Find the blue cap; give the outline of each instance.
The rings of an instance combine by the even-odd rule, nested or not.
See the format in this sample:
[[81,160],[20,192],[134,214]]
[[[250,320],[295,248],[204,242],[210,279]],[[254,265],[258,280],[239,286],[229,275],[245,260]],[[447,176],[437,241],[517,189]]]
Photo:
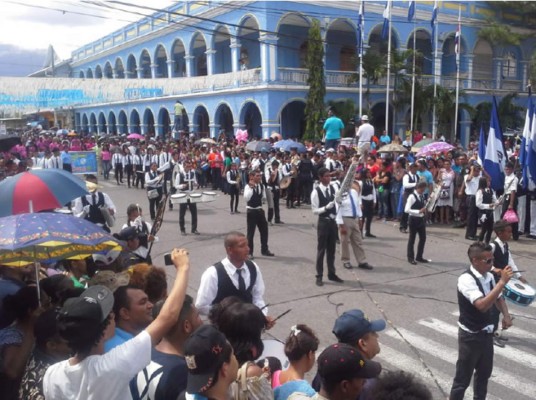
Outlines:
[[333,330],[334,334],[340,342],[347,343],[353,345],[368,332],[376,332],[384,330],[386,326],[386,322],[382,319],[370,321],[366,315],[360,309],[355,309],[344,312],[335,322]]

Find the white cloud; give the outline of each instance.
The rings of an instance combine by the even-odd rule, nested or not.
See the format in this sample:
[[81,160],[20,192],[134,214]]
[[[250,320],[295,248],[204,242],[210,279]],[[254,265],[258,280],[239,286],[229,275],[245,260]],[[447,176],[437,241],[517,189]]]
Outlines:
[[[133,21],[139,20],[141,16],[110,9],[78,0],[13,0],[13,2],[3,2],[0,17],[0,43],[9,44],[26,49],[46,49],[51,43],[61,58],[69,58],[73,50],[110,33]],[[171,0],[153,0],[149,3],[145,0],[127,0],[131,3],[146,5],[157,8],[165,7],[171,4]],[[111,7],[125,8],[124,6],[108,3]],[[134,10],[147,14],[149,12],[142,10]],[[98,1],[94,3],[106,3]]]

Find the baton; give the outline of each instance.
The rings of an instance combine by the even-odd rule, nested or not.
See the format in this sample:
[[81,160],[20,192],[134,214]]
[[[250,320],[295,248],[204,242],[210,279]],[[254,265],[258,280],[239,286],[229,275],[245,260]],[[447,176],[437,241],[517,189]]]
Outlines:
[[275,318],[272,322],[274,322],[281,318],[287,314],[292,310],[290,309],[287,310]]

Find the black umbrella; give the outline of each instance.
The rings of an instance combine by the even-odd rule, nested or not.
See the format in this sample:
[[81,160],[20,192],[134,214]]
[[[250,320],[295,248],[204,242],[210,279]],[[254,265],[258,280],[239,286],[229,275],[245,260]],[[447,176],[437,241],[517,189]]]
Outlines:
[[13,135],[6,136],[4,135],[0,135],[0,152],[7,152],[11,150],[15,145],[17,145],[21,144],[21,140],[20,137]]

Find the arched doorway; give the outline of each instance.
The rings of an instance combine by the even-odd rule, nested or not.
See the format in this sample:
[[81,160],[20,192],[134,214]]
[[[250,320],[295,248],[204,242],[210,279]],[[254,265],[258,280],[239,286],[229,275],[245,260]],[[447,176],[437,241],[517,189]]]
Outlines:
[[239,63],[245,65],[246,69],[254,68],[258,68],[261,66],[260,57],[260,42],[259,25],[257,21],[254,17],[247,15],[241,22],[237,35],[240,46],[240,58]]
[[289,102],[285,105],[281,111],[280,116],[280,133],[284,139],[293,138],[301,138],[305,132],[305,100],[300,99]]
[[223,103],[218,106],[215,113],[214,121],[218,137],[221,132],[224,132],[227,138],[231,138],[234,137],[234,130],[233,123],[234,125],[234,120],[232,112],[230,108],[227,104]]
[[145,135],[150,136],[155,136],[155,122],[154,115],[151,109],[147,108],[144,113],[143,122],[143,123],[145,127]]
[[130,118],[130,128],[128,133],[137,133],[141,134],[140,119],[139,112],[135,109],[131,111]]
[[294,68],[306,68],[308,34],[310,23],[306,17],[298,13],[286,14],[280,21],[278,30],[279,39],[277,45],[279,67]]
[[93,73],[91,68],[88,68],[86,75],[86,76],[88,79],[92,79],[93,77]]
[[473,88],[491,89],[492,87],[493,73],[493,50],[489,42],[480,38],[476,44],[473,51],[474,58],[472,67],[473,83]]
[[[453,33],[446,38],[443,43],[443,52],[441,64],[441,73],[442,77],[451,76],[455,76],[457,70],[456,63],[455,38],[455,34]],[[460,73],[466,73],[467,67],[465,59],[466,48],[463,37],[460,44]],[[448,85],[452,87],[455,85]]]
[[336,19],[329,27],[326,36],[326,40],[327,44],[326,49],[326,70],[349,71],[355,71],[356,67],[357,38],[356,29],[349,20],[343,19]]
[[107,133],[107,125],[105,116],[103,112],[101,112],[99,113],[98,122],[98,130],[97,132],[98,134]]
[[[386,112],[385,101],[379,102],[374,105],[371,109],[372,118],[369,122],[374,126],[375,130],[375,134],[379,137],[385,129],[385,120]],[[393,106],[394,105],[390,104],[389,121],[389,136],[391,136],[394,131],[393,120]]]
[[97,65],[95,69],[95,78],[98,79],[102,79],[103,76],[101,66],[99,65]]
[[163,45],[158,45],[156,49],[154,58],[156,67],[156,78],[168,78],[167,58],[168,60],[167,53]]
[[125,77],[125,72],[123,63],[122,59],[118,57],[115,62],[115,77],[118,79],[124,79]]
[[117,134],[116,118],[114,112],[112,111],[111,110],[108,116],[108,133],[111,134]]
[[105,65],[103,73],[104,78],[111,79],[113,78],[113,72],[112,67],[110,62],[107,62]]
[[186,75],[185,54],[185,47],[181,39],[176,39],[173,44],[171,57],[174,62],[173,67],[173,77],[185,77]]
[[88,134],[89,132],[89,123],[87,114],[83,114],[82,119],[81,128],[82,134]]
[[129,132],[128,120],[127,115],[125,111],[121,110],[118,115],[118,124],[117,129],[118,129],[117,133],[120,134],[125,134]]
[[193,65],[192,76],[206,76],[208,72],[207,68],[207,64],[206,51],[207,51],[206,44],[204,37],[200,32],[195,33],[191,43],[190,55],[194,57],[192,61]]
[[126,78],[131,79],[136,79],[137,77],[137,64],[136,57],[132,54],[128,55],[127,64]]
[[96,117],[94,113],[92,113],[90,114],[89,127],[89,133],[92,134],[93,134],[97,133],[97,121]]
[[205,107],[200,105],[194,110],[193,121],[193,130],[197,135],[199,137],[210,137],[209,124],[209,116],[208,112]]
[[159,109],[158,118],[158,132],[157,132],[159,136],[164,137],[171,131],[171,123],[169,111],[164,107],[163,107]]
[[79,74],[79,78],[80,78],[84,79],[85,77],[85,75],[83,71],[80,71]]
[[[388,51],[388,41],[383,39],[382,38],[382,25],[377,25],[369,32],[369,48],[366,52],[372,51],[378,53],[382,55],[387,55]],[[393,50],[398,49],[399,45],[397,37],[391,25],[391,49]]]
[[262,138],[262,117],[260,111],[258,107],[255,103],[251,102],[247,102],[243,107],[240,113],[240,125],[247,131],[250,138],[255,138],[259,139]]
[[141,79],[150,79],[152,75],[151,74],[151,58],[148,51],[147,50],[143,50],[140,56],[139,65],[140,70],[141,68]]
[[213,38],[214,44],[213,48],[216,52],[214,56],[214,74],[227,73],[232,71],[232,67],[231,48],[230,36],[228,28],[224,26],[220,26],[214,33],[214,37]]
[[431,36],[429,32],[424,29],[418,29],[417,31],[412,33],[409,38],[407,44],[408,49],[414,49],[414,34],[415,36],[415,47],[420,56],[416,58],[416,70],[425,75],[433,75],[433,60],[431,40]]

